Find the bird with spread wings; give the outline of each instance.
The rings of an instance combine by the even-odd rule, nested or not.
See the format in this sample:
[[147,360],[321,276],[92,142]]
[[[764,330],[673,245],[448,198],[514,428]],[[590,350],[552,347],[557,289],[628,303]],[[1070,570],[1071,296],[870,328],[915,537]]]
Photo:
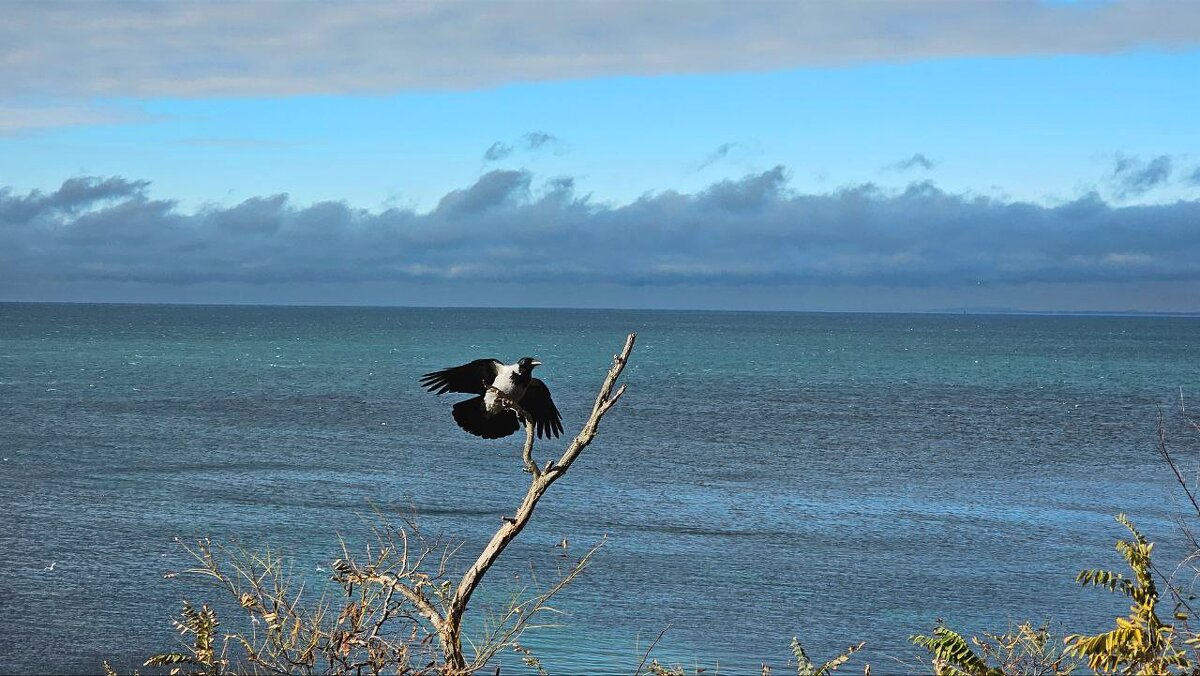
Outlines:
[[532,377],[532,370],[542,362],[525,356],[514,364],[506,365],[496,359],[477,359],[466,364],[425,374],[420,380],[422,386],[437,395],[453,392],[478,395],[453,405],[453,418],[462,429],[474,435],[490,439],[505,437],[517,431],[521,425],[516,413],[505,406],[496,395],[497,391],[515,402],[528,413],[538,437],[557,438],[563,431],[561,416],[553,401],[548,387],[539,379]]

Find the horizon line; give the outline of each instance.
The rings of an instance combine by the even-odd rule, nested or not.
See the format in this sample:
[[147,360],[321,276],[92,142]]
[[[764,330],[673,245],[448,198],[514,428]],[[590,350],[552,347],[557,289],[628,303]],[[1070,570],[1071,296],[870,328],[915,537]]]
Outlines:
[[652,308],[494,305],[490,306],[458,305],[395,305],[323,303],[265,303],[253,302],[241,303],[227,302],[221,303],[176,301],[178,302],[71,301],[0,300],[0,305],[94,305],[172,307],[288,308],[303,309],[307,308],[384,309],[402,310],[407,309],[432,310],[524,310],[654,312],[737,313],[778,314],[859,314],[1009,316],[1100,316],[1200,318],[1200,310],[1186,311],[1101,310],[1033,310],[1014,308],[939,308],[923,310],[822,310],[786,309],[686,308],[670,307]]

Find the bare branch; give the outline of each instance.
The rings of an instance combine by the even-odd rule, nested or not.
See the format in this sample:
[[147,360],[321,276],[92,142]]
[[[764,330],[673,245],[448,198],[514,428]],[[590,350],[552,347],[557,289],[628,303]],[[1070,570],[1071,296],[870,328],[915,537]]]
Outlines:
[[653,650],[661,640],[667,631],[671,628],[669,624],[663,628],[655,639],[649,646],[643,655],[642,658],[634,672],[634,676],[639,676],[641,673],[646,661]]
[[610,396],[613,387],[625,368],[635,343],[636,333],[630,333],[620,354],[614,357],[614,362],[603,383],[594,405],[592,413],[581,431],[562,453],[552,470],[555,475],[551,481],[567,471],[570,465],[592,441],[597,433],[600,420],[624,393],[625,389],[624,384],[615,396]]
[[364,585],[368,583],[378,584],[389,590],[389,600],[391,591],[398,592],[408,600],[435,629],[439,628],[444,620],[438,611],[420,591],[420,584],[411,584],[400,580],[395,576],[387,574],[373,574],[369,571],[363,571],[350,561],[340,560],[333,564],[338,573],[338,579],[344,583]]
[[1181,487],[1196,512],[1200,517],[1200,506],[1195,495],[1190,489],[1187,482],[1182,475],[1178,466],[1172,457],[1168,449],[1166,424],[1160,411],[1157,428],[1158,440],[1158,451],[1175,475],[1177,482]]

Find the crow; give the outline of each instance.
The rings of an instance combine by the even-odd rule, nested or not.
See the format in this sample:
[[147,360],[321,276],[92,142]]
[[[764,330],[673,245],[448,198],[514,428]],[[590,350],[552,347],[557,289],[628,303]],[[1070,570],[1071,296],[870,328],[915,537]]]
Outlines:
[[510,435],[519,429],[520,422],[516,413],[502,405],[489,387],[495,388],[520,405],[531,417],[537,437],[556,438],[563,432],[561,416],[553,402],[548,388],[541,380],[532,377],[532,370],[542,362],[525,356],[513,365],[506,365],[495,359],[478,359],[463,365],[425,374],[420,379],[421,385],[437,395],[449,392],[456,392],[479,395],[453,405],[453,418],[463,430],[482,438],[495,439]]

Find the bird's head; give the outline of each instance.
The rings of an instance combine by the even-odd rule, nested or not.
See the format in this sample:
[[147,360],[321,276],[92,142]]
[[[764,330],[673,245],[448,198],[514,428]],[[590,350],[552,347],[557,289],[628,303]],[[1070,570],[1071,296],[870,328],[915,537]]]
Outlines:
[[542,362],[530,357],[523,357],[517,362],[518,370],[521,374],[528,374],[532,372],[533,368],[542,364]]

